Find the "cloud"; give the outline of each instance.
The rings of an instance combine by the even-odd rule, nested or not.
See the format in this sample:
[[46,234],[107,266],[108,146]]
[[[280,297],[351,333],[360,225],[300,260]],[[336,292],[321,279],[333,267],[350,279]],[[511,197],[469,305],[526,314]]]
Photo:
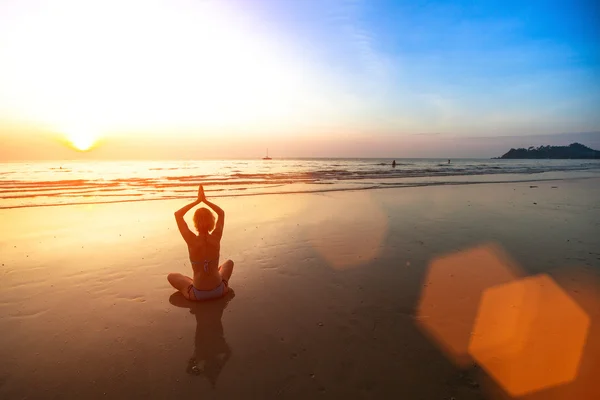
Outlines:
[[376,50],[376,35],[372,30],[368,29],[362,18],[362,14],[367,3],[363,0],[342,0],[334,9],[332,14],[333,20],[339,23],[350,41],[366,73],[372,78],[384,78],[386,74],[386,66],[385,56]]

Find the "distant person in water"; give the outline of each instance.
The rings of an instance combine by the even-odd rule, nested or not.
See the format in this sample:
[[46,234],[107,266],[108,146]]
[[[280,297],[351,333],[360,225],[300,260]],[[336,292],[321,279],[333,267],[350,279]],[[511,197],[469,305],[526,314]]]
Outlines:
[[396,166],[396,162],[397,161],[393,160],[392,165],[393,168],[397,167]]
[[449,160],[448,158],[448,164],[452,163],[451,162],[450,158]]
[[[187,205],[175,212],[175,218],[180,232],[187,245],[193,272],[193,279],[179,273],[169,273],[168,278],[169,283],[189,300],[195,301],[206,300],[222,297],[229,291],[228,283],[233,271],[234,261],[228,260],[219,267],[220,246],[224,225],[224,211],[219,207],[206,199],[202,185],[200,185],[197,200]],[[191,209],[201,203],[205,204],[217,214],[216,222],[213,214],[208,208],[200,208],[196,210],[193,219],[198,235],[194,234],[188,227],[183,216]]]

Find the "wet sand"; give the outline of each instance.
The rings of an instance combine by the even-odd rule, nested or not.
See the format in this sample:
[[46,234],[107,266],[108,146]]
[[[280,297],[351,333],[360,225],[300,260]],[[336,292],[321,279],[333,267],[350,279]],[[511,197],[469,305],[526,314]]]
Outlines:
[[598,313],[594,280],[600,276],[600,178],[532,183],[485,184],[290,195],[255,196],[214,200],[227,211],[221,258],[236,261],[231,283],[235,296],[202,304],[186,302],[169,286],[165,276],[170,272],[191,273],[184,242],[179,236],[172,213],[184,204],[180,201],[168,201],[0,210],[3,229],[0,234],[0,399],[97,398],[349,398],[455,399],[510,398],[508,391],[475,362],[457,362],[440,341],[419,323],[418,307],[433,260],[488,245],[503,251],[526,276],[544,272],[555,278],[589,316],[591,323],[575,381],[529,394],[523,398],[591,398],[600,392],[592,376],[597,376],[600,357]]

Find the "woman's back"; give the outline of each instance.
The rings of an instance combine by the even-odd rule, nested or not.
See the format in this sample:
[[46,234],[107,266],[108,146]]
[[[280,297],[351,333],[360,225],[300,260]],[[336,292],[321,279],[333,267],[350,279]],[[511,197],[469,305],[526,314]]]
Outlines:
[[221,283],[221,278],[218,270],[220,253],[220,240],[209,234],[204,235],[200,234],[195,237],[188,245],[188,250],[193,272],[193,281],[196,288],[202,290],[210,290]]

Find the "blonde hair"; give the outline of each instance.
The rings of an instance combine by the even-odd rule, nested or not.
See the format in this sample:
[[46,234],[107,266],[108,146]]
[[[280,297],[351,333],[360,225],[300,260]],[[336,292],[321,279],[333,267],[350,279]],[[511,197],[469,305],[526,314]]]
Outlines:
[[215,225],[215,218],[213,214],[209,209],[205,208],[200,208],[196,210],[194,215],[193,220],[196,230],[200,233],[206,233],[210,232],[214,229]]

